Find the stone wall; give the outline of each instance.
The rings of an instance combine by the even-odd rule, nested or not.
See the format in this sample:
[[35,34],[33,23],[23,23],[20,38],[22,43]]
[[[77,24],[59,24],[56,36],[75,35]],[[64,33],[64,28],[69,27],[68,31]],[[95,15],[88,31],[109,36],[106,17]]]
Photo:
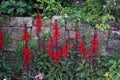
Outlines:
[[[0,15],[0,18],[1,16],[3,20],[0,22],[0,26],[6,37],[6,35],[8,35],[11,37],[9,38],[13,40],[10,41],[12,41],[8,47],[8,50],[15,51],[16,49],[17,44],[18,40],[20,40],[23,34],[24,26],[24,24],[27,24],[28,29],[31,30],[32,30],[33,35],[35,38],[35,29],[34,25],[35,23],[35,19],[32,17],[11,17],[7,15]],[[42,27],[42,33],[48,33],[50,30],[50,25],[52,21],[50,20],[46,20],[48,21],[43,21],[43,26],[44,26],[46,27]]]
[[[0,27],[1,25],[3,32],[4,30],[5,35],[10,34],[10,38],[12,39],[11,45],[10,43],[9,47],[10,45],[9,49],[15,51],[16,49],[18,39],[19,41],[23,33],[24,25],[26,23],[28,28],[33,30],[32,31],[32,32],[35,37],[35,29],[34,25],[35,23],[35,19],[31,17],[11,17],[7,15],[0,15],[2,18],[3,16],[3,20],[4,21],[0,22]],[[106,45],[106,41],[108,37],[108,31],[104,32],[100,31],[98,31],[99,36],[98,36],[101,46],[101,53],[106,54],[105,50],[106,46],[104,45]],[[118,43],[120,42],[120,31],[112,31],[110,35],[111,38],[114,38],[114,40],[110,40],[108,43],[108,44],[110,47],[110,49],[112,45],[114,48],[114,44],[116,44],[115,47],[119,45]],[[53,20],[49,20],[43,21],[43,26],[45,27],[42,27],[42,32],[40,33],[48,33],[50,31],[51,25],[54,20],[59,18],[59,16],[55,16],[51,19]],[[90,36],[92,33],[92,29],[90,32],[89,29],[89,25],[86,23],[84,24],[79,27],[79,32],[80,30],[81,34],[85,32],[88,32],[89,30],[89,34]],[[74,37],[75,32],[72,29],[73,25],[72,22],[68,21],[67,22],[67,29],[69,29],[69,33],[71,38],[75,38]],[[60,31],[62,36],[65,36],[65,29],[64,27],[60,27]],[[117,38],[117,42],[116,40]]]

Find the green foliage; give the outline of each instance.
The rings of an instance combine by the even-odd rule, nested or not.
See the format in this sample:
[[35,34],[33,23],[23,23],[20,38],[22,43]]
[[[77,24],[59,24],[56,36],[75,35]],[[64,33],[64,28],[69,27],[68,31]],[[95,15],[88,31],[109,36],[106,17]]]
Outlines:
[[118,0],[104,0],[106,1],[106,5],[104,5],[104,11],[107,13],[109,13],[115,16],[116,17],[120,16],[120,11],[119,13],[120,7],[120,1]]
[[109,14],[114,16],[116,20],[117,25],[119,26],[120,20],[119,18],[120,14],[120,1],[118,0],[105,0],[106,3],[103,7],[104,14],[105,13],[109,13]]
[[47,1],[49,0],[37,0],[34,4],[35,8],[39,7],[40,11],[41,12],[43,16],[49,16],[49,17],[60,13],[58,12],[60,11],[62,7],[60,3],[60,1],[51,0]]
[[2,16],[1,18],[0,16],[0,23],[3,19]]
[[[0,50],[0,80],[3,80],[4,78],[8,79],[9,75],[12,73],[11,68],[7,65],[6,60],[6,56],[8,55],[5,55],[4,51]],[[9,36],[6,36],[4,39],[4,44],[5,42],[4,48],[5,46],[4,50],[6,48],[11,41]]]
[[105,73],[106,79],[109,80],[119,80],[120,78],[120,59],[116,60],[118,61],[114,60],[109,60],[108,64],[109,63],[108,65],[109,67],[109,71]]
[[114,21],[115,19],[112,15],[106,14],[107,15],[103,15],[99,20],[98,25],[97,23],[95,27],[102,31],[106,31],[106,30],[110,29],[110,20]]
[[106,78],[106,80],[120,80],[120,58],[119,60],[120,54],[119,55],[120,49],[120,45],[117,50],[117,53],[112,56],[107,58],[106,61],[107,65],[106,63],[106,66],[108,69],[104,75]]
[[15,15],[19,16],[23,15],[27,16],[25,15],[30,15],[30,14],[32,7],[26,3],[21,1],[10,0],[6,1],[3,0],[1,3],[0,8],[0,15],[1,13],[4,14],[8,14],[12,16],[14,15],[15,17]]
[[93,1],[88,0],[84,2],[83,5],[76,5],[76,4],[70,7],[66,7],[61,10],[61,14],[63,15],[64,14],[68,14],[68,18],[69,16],[72,20],[75,19],[81,19],[79,20],[83,23],[87,23],[86,22],[91,24],[94,25],[95,25],[96,22],[98,17],[100,16],[102,7],[100,4],[97,3],[99,2]]
[[[59,63],[58,64],[53,62],[53,60],[48,57],[48,53],[46,52],[44,52],[38,51],[36,39],[35,38],[31,38],[31,43],[30,41],[29,48],[30,48],[32,52],[31,55],[32,55],[31,60],[32,63],[31,64],[30,69],[26,77],[30,80],[33,79],[36,74],[43,73],[44,75],[44,80],[105,80],[109,79],[109,78],[113,80],[117,80],[116,78],[118,77],[118,79],[119,80],[119,68],[120,62],[118,61],[120,54],[118,57],[117,53],[115,56],[106,56],[108,57],[102,56],[96,57],[93,65],[89,62],[91,61],[86,61],[82,60],[82,57],[77,53],[79,52],[70,50],[70,56],[68,58],[64,59],[61,58],[61,62]],[[19,41],[19,44],[17,50],[15,54],[16,54],[17,59],[16,67],[13,67],[17,70],[23,70],[22,53],[21,55],[23,48],[23,42]],[[46,38],[44,39],[47,40],[49,39],[49,34],[44,34],[43,33],[42,38]],[[107,76],[105,76],[109,73],[110,76],[111,74],[111,77]],[[120,48],[119,47],[118,50],[118,54],[120,50]]]
[[11,70],[6,64],[5,59],[5,55],[4,57],[2,51],[0,51],[0,59],[1,57],[0,62],[0,79],[3,80],[1,79],[6,78],[10,75],[8,74],[11,74]]

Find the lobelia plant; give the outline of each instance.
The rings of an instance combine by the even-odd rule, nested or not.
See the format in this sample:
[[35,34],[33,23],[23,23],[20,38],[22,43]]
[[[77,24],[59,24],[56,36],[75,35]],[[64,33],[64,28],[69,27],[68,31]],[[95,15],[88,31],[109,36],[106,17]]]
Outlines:
[[57,22],[58,21],[55,21],[52,26],[53,31],[52,36],[52,37],[49,41],[48,46],[49,50],[48,51],[48,56],[53,59],[54,59],[55,64],[56,63],[59,63],[60,62],[59,57],[61,53],[58,49],[59,39],[60,41],[60,35],[59,28]]
[[66,42],[65,40],[64,44],[62,48],[62,52],[61,50],[62,54],[61,52],[61,57],[66,58],[71,55],[69,55],[69,49],[70,51],[71,47],[68,43],[68,40],[66,38]]
[[76,26],[74,38],[75,42],[74,44],[75,50],[78,50],[79,44],[78,46],[79,42],[79,41],[81,37],[81,36],[79,32],[78,23],[78,19],[76,22]]
[[23,55],[24,69],[26,71],[28,71],[30,66],[30,61],[31,55],[31,51],[28,47],[29,42],[30,38],[30,32],[29,34],[28,29],[25,23],[25,26],[24,33],[22,37],[22,41],[24,41],[24,44]]
[[93,33],[93,38],[90,43],[91,43],[90,54],[90,58],[91,64],[93,64],[95,59],[94,58],[98,56],[98,51],[99,41],[97,37],[98,37],[97,29],[95,27]]
[[86,46],[85,35],[83,35],[80,43],[79,44],[80,48],[78,49],[80,50],[79,54],[83,56],[83,60],[87,60],[88,58],[88,51]]
[[[32,78],[40,79],[41,75],[41,74],[39,75],[38,73],[42,72],[45,76],[44,77],[45,80],[54,80],[58,79],[63,80],[61,79],[70,80],[80,80],[78,79],[92,80],[90,79],[94,80],[93,78],[97,79],[96,75],[98,76],[102,74],[102,70],[99,70],[99,66],[100,65],[94,66],[89,63],[89,60],[91,61],[91,57],[90,60],[89,58],[91,55],[91,54],[93,51],[95,55],[94,58],[95,61],[96,52],[97,49],[94,49],[96,45],[96,44],[93,45],[94,40],[95,40],[98,38],[93,35],[94,38],[91,40],[91,44],[92,44],[90,52],[90,56],[89,55],[88,56],[89,50],[87,49],[87,45],[88,45],[85,38],[85,35],[83,35],[81,36],[77,28],[75,31],[75,33],[73,42],[72,44],[70,37],[72,36],[69,33],[69,31],[67,32],[66,33],[68,37],[65,37],[65,39],[61,40],[60,28],[58,27],[57,22],[58,21],[55,21],[52,26],[52,35],[48,42],[46,41],[46,45],[48,43],[48,45],[44,48],[49,51],[44,52],[41,50],[42,51],[38,51],[36,48],[36,44],[33,42],[30,43],[35,45],[31,45],[32,48],[35,54],[34,55],[32,59],[34,60],[32,61],[34,65],[31,68],[31,73],[28,74],[32,74],[32,77],[30,76]],[[74,46],[73,43],[76,44],[74,50],[71,48]],[[96,72],[98,71],[98,69],[101,73]],[[91,69],[91,66],[95,67]],[[38,74],[38,75],[35,76],[35,74]],[[95,32],[96,34],[98,33],[96,32]],[[101,63],[100,67],[102,65]],[[101,78],[100,78],[101,80],[103,79]],[[62,43],[63,41],[63,45]],[[77,48],[79,49],[76,49]],[[97,58],[96,59],[97,61]]]
[[5,57],[3,53],[4,51],[4,34],[1,29],[0,27],[0,79],[2,79],[0,80],[7,79],[9,73],[10,75],[11,71],[10,69],[6,64]]
[[38,50],[40,50],[40,32],[42,29],[42,19],[40,14],[39,12],[36,16],[35,28],[36,30],[36,35],[38,39],[37,41],[38,43]]
[[0,50],[3,51],[4,47],[4,35],[1,29],[0,30]]

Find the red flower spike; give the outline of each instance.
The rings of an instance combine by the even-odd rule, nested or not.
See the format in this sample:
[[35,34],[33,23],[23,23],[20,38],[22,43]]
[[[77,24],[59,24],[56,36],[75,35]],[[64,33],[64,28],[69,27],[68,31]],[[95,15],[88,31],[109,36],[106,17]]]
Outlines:
[[88,51],[85,45],[81,42],[79,46],[80,46],[79,50],[80,48],[80,54],[83,54],[88,52]]
[[91,41],[91,44],[92,46],[90,50],[92,54],[93,52],[96,57],[98,54],[98,50],[99,40],[97,39],[98,33],[97,35],[97,31],[98,30],[94,29],[94,37]]
[[48,56],[53,59],[55,63],[59,63],[60,62],[59,57],[61,57],[62,53],[56,48],[58,48],[57,44],[58,46],[60,39],[60,31],[58,30],[60,30],[57,24],[57,22],[55,22],[54,24],[53,22],[52,29],[53,33],[52,34],[52,38],[49,40],[48,45]]
[[70,45],[64,45],[62,49],[62,57],[64,58],[66,58],[70,55],[68,53],[70,49]]
[[3,50],[4,48],[4,35],[2,31],[0,29],[0,50]]
[[75,36],[75,40],[76,40],[81,37],[78,31],[76,31]]
[[85,44],[86,44],[86,42],[84,38],[85,36],[82,37],[82,42],[79,43],[79,50],[80,50],[79,54],[82,55],[83,55],[83,60],[87,60],[88,58],[88,52],[87,48]]
[[60,60],[57,58],[55,58],[54,61],[56,63],[60,63]]
[[36,20],[35,24],[36,30],[36,36],[39,36],[39,33],[42,29],[42,19],[40,14],[39,12],[36,16]]
[[55,44],[53,39],[51,38],[48,42],[48,56],[51,58],[53,58],[54,54],[54,48]]
[[30,49],[29,49],[25,46],[24,45],[23,56],[24,68],[26,70],[30,69],[29,68],[31,55],[30,53],[31,53]]
[[55,63],[59,63],[60,62],[59,57],[57,53],[54,53],[53,58]]
[[22,37],[22,41],[26,41],[24,42],[28,44],[29,42],[30,36],[29,32],[28,32],[24,33],[24,35]]
[[22,41],[26,42],[25,43],[23,51],[23,56],[24,68],[27,72],[28,71],[30,63],[31,53],[30,55],[31,52],[29,48],[28,50],[28,46],[27,48],[29,41],[30,37],[30,33],[29,33],[27,28],[25,24],[25,28],[23,32],[24,32],[23,36],[22,37]]
[[52,27],[53,25],[53,38],[56,38],[56,36],[59,40],[60,36],[60,31],[58,30],[60,30],[56,22],[54,23],[53,23]]
[[29,42],[30,37],[30,33],[28,31],[27,27],[25,27],[23,36],[22,37],[22,41],[25,41],[26,44],[30,43]]
[[57,53],[59,57],[62,57],[62,53],[63,52],[59,51]]
[[86,53],[84,54],[83,55],[83,60],[87,60],[88,58],[88,54]]
[[79,41],[78,41],[81,37],[80,33],[76,30],[74,37],[75,42],[73,46],[73,47],[77,49],[79,46],[76,44],[79,44]]
[[90,54],[91,64],[93,64],[94,58],[96,56],[98,56],[98,52],[99,40],[97,38],[98,36],[97,31],[98,30],[94,29],[94,33],[93,38],[91,41],[91,45],[92,45],[90,50]]

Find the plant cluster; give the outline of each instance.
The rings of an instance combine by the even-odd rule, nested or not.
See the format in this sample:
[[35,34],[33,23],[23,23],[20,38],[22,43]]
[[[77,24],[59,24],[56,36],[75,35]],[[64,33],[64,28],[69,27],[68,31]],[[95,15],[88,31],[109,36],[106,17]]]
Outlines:
[[4,45],[5,47],[4,38],[4,34],[0,28],[0,78],[1,80],[5,78],[7,78],[7,77],[11,72],[10,68],[6,65],[5,57],[4,52]]
[[[118,51],[117,55],[111,56],[106,56],[106,57],[99,54],[99,42],[98,37],[97,28],[101,30],[102,31],[104,31],[110,28],[110,25],[109,20],[116,20],[116,16],[110,11],[116,9],[112,7],[109,12],[111,13],[107,14],[105,10],[105,13],[102,13],[104,5],[107,5],[114,1],[114,7],[118,7],[116,2],[118,0],[109,1],[107,0],[107,4],[105,0],[84,0],[86,1],[80,0],[74,0],[75,4],[73,4],[71,8],[70,5],[73,1],[65,0],[67,1],[50,0],[51,1],[43,0],[32,1],[29,3],[34,2],[34,7],[28,6],[27,1],[23,1],[21,0],[16,3],[17,2],[13,0],[5,1],[3,0],[1,5],[1,13],[5,13],[13,15],[16,14],[22,15],[27,13],[29,16],[29,12],[27,12],[27,10],[31,10],[36,8],[38,13],[36,17],[35,27],[37,40],[33,38],[32,33],[29,32],[26,25],[25,26],[25,30],[24,28],[22,39],[18,42],[18,46],[16,51],[14,54],[16,57],[16,63],[13,65],[17,65],[13,69],[19,70],[17,71],[22,71],[22,70],[27,72],[26,76],[28,80],[34,80],[32,79],[39,80],[71,80],[119,80],[120,78],[120,66],[119,53],[120,49],[118,49]],[[47,15],[51,15],[49,16],[56,14],[64,15],[63,19],[65,19],[63,23],[65,27],[65,34],[64,39],[61,35],[57,20],[52,24],[51,31],[47,34],[48,33],[44,34],[42,32],[42,18],[39,12],[44,12],[41,14],[45,16]],[[9,77],[8,75],[10,71],[10,69],[6,67],[5,63],[6,64],[4,56],[3,55],[5,42],[4,44],[4,36],[2,31],[0,29],[0,73],[0,79],[4,78]],[[81,34],[81,33],[79,29],[79,25],[86,23],[87,23],[93,26],[97,25],[96,26],[93,30],[93,34],[91,40],[85,37],[89,35]],[[69,20],[73,20],[75,25],[74,33],[74,38],[72,38],[68,29],[66,29],[66,22],[67,18]],[[77,19],[81,20],[79,22],[73,19]],[[68,4],[65,2],[69,2],[70,4]],[[8,10],[5,8],[9,8]],[[120,15],[118,14],[116,13],[116,15]],[[90,31],[88,34],[90,35]],[[36,13],[32,14],[35,15]],[[72,9],[73,11],[70,10]]]
[[16,16],[26,16],[30,15],[32,8],[30,5],[25,2],[12,0],[5,1],[3,0],[0,5],[0,14],[7,14],[13,16],[13,15]]

